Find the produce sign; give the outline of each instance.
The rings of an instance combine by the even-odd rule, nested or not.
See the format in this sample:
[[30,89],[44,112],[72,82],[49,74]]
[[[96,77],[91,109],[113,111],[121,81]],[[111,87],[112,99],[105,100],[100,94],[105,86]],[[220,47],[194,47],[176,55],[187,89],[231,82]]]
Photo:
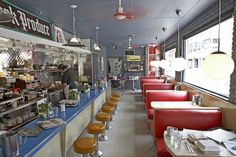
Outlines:
[[35,35],[52,40],[51,28],[50,23],[37,17],[36,16],[17,7],[13,5],[8,2],[2,1],[0,1],[0,10],[3,10],[9,13],[14,16],[14,20],[10,21],[12,22],[4,23],[0,24],[3,25],[7,27],[13,28],[14,30],[21,31],[31,34]]

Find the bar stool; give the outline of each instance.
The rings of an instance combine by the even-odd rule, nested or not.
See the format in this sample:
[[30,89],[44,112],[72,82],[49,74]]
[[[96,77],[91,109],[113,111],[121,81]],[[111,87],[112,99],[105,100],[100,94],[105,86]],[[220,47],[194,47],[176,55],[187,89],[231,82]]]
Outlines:
[[[108,113],[99,112],[101,113],[97,113],[96,115],[96,119],[97,121],[101,121],[105,126],[106,130],[110,130],[112,128],[109,124],[109,121],[111,117]],[[107,135],[104,133],[107,131],[103,131],[105,132],[99,137],[99,141],[107,141],[109,139]]]
[[121,96],[122,95],[118,92],[114,92],[116,93],[112,93],[114,94],[111,96],[116,97],[120,98]]
[[103,112],[107,113],[111,116],[110,121],[113,121],[114,119],[115,118],[111,115],[112,113],[113,111],[114,113],[115,108],[111,106],[105,105],[104,105],[101,110]]
[[114,110],[113,114],[117,114],[118,112],[118,102],[110,100],[105,103],[109,106],[111,106],[115,108],[115,112]]
[[118,102],[120,101],[120,98],[118,97],[114,97],[113,95],[110,99],[110,100]]
[[94,154],[91,154],[91,156],[95,157],[99,157],[103,155],[103,152],[99,150],[98,139],[99,141],[98,136],[98,135],[104,133],[105,131],[105,125],[101,123],[90,123],[87,127],[87,132],[91,134],[94,134],[94,140],[95,138],[97,142],[96,147]]
[[83,154],[83,157],[88,157],[88,154],[90,154],[94,152],[96,148],[96,140],[94,138],[86,137],[81,137],[83,138],[79,138],[74,141],[73,144],[74,151],[79,154]]

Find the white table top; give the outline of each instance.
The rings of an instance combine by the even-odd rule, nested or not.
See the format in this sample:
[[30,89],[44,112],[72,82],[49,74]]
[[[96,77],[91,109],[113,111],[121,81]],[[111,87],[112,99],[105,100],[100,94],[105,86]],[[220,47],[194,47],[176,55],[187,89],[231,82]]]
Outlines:
[[189,152],[185,144],[186,138],[184,141],[182,138],[181,142],[180,147],[176,149],[171,145],[170,137],[168,136],[167,135],[166,130],[164,133],[164,141],[167,148],[170,153],[175,157],[225,157],[236,156],[231,153],[222,145],[221,144],[219,145],[220,147],[221,152],[219,153],[213,153],[215,154],[209,153],[204,153],[197,148],[198,147],[190,143],[191,149],[192,147],[193,152]]
[[152,101],[151,104],[152,108],[157,109],[220,109],[217,107],[205,107],[196,105],[192,105],[192,101]]

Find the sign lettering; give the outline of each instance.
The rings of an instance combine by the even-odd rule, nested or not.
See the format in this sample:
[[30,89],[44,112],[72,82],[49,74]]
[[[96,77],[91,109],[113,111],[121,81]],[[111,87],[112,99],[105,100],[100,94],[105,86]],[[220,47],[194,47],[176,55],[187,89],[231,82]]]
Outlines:
[[3,25],[7,27],[13,28],[14,30],[18,30],[39,36],[45,38],[52,40],[52,37],[50,23],[46,21],[36,17],[34,15],[30,14],[27,12],[10,4],[3,1],[0,1],[0,10],[3,10],[9,13],[14,16],[14,20],[10,21],[12,22],[4,23],[0,24]]

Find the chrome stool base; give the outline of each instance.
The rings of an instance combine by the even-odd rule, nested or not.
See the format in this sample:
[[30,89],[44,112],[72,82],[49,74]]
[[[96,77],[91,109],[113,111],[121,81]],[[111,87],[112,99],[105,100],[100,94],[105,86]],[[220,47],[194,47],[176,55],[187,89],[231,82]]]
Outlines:
[[108,125],[106,125],[106,130],[111,130],[112,128],[112,126]]
[[106,141],[110,138],[106,135],[102,134],[99,138],[99,141]]
[[103,155],[103,152],[101,151],[95,151],[95,153],[89,155],[92,157],[99,157]]

